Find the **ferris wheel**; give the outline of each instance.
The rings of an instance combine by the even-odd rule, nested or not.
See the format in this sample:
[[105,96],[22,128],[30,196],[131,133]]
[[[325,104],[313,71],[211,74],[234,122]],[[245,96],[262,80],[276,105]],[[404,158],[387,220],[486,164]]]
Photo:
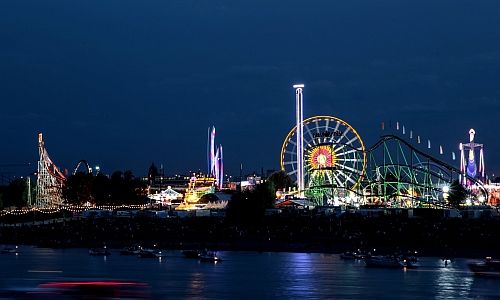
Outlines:
[[[304,157],[304,171],[306,186],[306,195],[317,202],[321,202],[325,198],[344,197],[347,191],[354,191],[359,184],[365,171],[366,165],[366,156],[364,143],[354,128],[346,122],[333,116],[314,116],[303,121]],[[297,142],[296,133],[296,125],[289,133],[284,141],[281,152],[281,167],[293,180],[297,180]]]

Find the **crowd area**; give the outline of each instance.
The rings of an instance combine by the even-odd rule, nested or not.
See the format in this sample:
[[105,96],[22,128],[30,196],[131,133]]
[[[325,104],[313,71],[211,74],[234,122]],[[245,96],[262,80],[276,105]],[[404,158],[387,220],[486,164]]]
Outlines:
[[198,217],[157,219],[141,217],[133,218],[85,218],[43,223],[0,227],[0,244],[27,244],[46,247],[102,247],[119,248],[136,244],[165,249],[212,248],[219,250],[291,251],[310,252],[337,252],[360,249],[364,251],[418,251],[422,255],[435,255],[451,257],[476,257],[491,256],[500,252],[500,220],[495,218],[469,219],[433,217],[419,218],[407,218],[403,216],[391,215],[372,218],[355,214],[320,216],[289,213],[269,216],[254,221],[240,222],[222,217]]

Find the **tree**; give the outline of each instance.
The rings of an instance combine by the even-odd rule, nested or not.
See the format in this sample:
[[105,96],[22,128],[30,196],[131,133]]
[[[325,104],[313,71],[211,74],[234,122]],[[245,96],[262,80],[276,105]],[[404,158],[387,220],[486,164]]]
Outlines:
[[202,204],[206,204],[210,202],[215,202],[219,200],[219,199],[216,194],[211,193],[207,193],[200,197],[198,203]]
[[260,221],[264,216],[266,208],[271,208],[274,206],[275,194],[271,183],[268,182],[257,185],[254,190],[249,191],[249,190],[238,193],[233,196],[227,207],[227,215],[230,220],[241,223],[252,223]]
[[109,179],[106,175],[100,174],[93,176],[90,174],[78,173],[69,177],[63,190],[63,196],[68,203],[76,205],[81,205],[87,202],[98,205],[113,205],[136,204],[142,204],[146,203],[146,183],[135,177],[131,171],[115,171]]
[[110,179],[105,175],[99,172],[94,178],[92,186],[92,196],[94,200],[96,205],[108,205],[112,203],[111,198],[111,186]]
[[290,188],[295,188],[296,186],[295,182],[292,179],[285,171],[281,170],[279,171],[273,172],[267,179],[266,181],[267,187],[273,198],[272,202],[273,206],[276,199],[276,193],[280,190],[284,192]]
[[68,204],[78,205],[82,205],[88,202],[93,203],[92,190],[93,179],[94,179],[93,175],[81,172],[77,172],[76,174],[72,175],[67,178],[66,183],[63,189],[63,197]]
[[280,190],[284,191],[289,188],[291,187],[295,187],[296,185],[289,175],[285,172],[285,171],[281,170],[271,174],[267,179],[267,183],[268,182],[272,184],[271,188],[273,188],[275,194],[276,190]]
[[150,183],[154,182],[155,179],[159,174],[158,170],[154,163],[153,162],[149,168],[148,173],[148,179]]
[[118,171],[114,172],[111,177],[110,184],[111,204],[117,205],[128,204],[142,204],[146,202],[146,183],[135,177],[131,171],[128,170],[124,172]]
[[14,180],[7,185],[3,190],[2,203],[4,207],[22,207],[27,206],[27,192],[28,194],[26,179],[22,178]]
[[447,199],[449,204],[453,207],[455,208],[459,208],[461,204],[463,204],[465,201],[469,193],[468,192],[462,184],[457,180],[456,180],[451,183],[451,184],[449,188],[449,191]]

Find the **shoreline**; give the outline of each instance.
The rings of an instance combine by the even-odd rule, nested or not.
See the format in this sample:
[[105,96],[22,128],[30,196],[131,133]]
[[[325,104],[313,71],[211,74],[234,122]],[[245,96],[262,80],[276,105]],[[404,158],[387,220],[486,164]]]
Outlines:
[[186,218],[156,219],[139,218],[129,219],[83,219],[41,224],[0,227],[0,245],[32,245],[37,247],[58,248],[89,248],[106,246],[112,249],[119,249],[136,244],[148,247],[155,245],[160,249],[168,250],[201,249],[206,248],[219,251],[289,252],[335,254],[360,249],[365,252],[377,249],[376,253],[382,254],[398,252],[418,251],[418,255],[423,257],[470,258],[483,258],[500,252],[500,219],[412,219],[395,217],[365,218],[357,216],[342,217],[271,216],[250,224],[235,223],[223,218]]
[[[219,244],[215,245],[205,245],[205,247],[199,247],[196,245],[186,245],[186,247],[156,247],[162,251],[177,251],[181,252],[183,250],[200,250],[207,249],[211,251],[222,252],[228,251],[229,252],[241,252],[264,253],[296,253],[313,254],[336,255],[340,255],[345,251],[338,251],[330,249],[313,249],[306,247],[276,247],[272,248],[258,247],[243,247],[225,246]],[[427,253],[418,253],[416,257],[436,258],[452,260],[458,259],[469,260],[474,260],[483,259],[489,255],[471,254],[466,254],[455,256],[449,256],[439,255],[443,253],[429,252]],[[27,247],[45,249],[65,250],[66,249],[90,249],[91,247],[76,246],[58,247],[53,247],[45,245],[23,244],[14,244],[21,247]],[[118,252],[125,247],[115,247],[106,245],[108,250],[115,252]],[[15,245],[13,244],[6,244],[0,243],[0,246],[5,247]],[[374,253],[377,255],[384,255],[392,253]],[[121,254],[113,254],[117,256]]]

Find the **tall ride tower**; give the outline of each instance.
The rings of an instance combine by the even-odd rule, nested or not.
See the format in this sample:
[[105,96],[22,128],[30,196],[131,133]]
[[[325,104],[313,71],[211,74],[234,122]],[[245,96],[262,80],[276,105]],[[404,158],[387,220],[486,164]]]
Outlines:
[[[472,183],[467,180],[467,176],[478,179],[481,181],[485,181],[485,168],[483,150],[483,144],[479,144],[474,142],[475,134],[475,130],[470,128],[469,133],[469,143],[460,143],[459,147],[461,154],[461,159],[460,168],[461,172],[460,181],[463,185],[471,185]],[[480,153],[479,154],[479,162],[476,162],[476,152]]]
[[222,189],[223,185],[223,177],[224,173],[223,166],[223,153],[222,144],[216,147],[215,142],[216,131],[214,126],[208,128],[207,154],[208,168],[208,173],[210,176],[214,176],[215,180],[216,180],[215,184],[218,189]]
[[62,188],[66,179],[64,174],[59,169],[51,160],[47,152],[45,147],[42,133],[39,133],[38,138],[39,159],[38,164],[36,195],[36,206],[45,207],[53,206],[62,204]]
[[295,90],[296,100],[296,124],[297,148],[296,146],[297,154],[297,175],[298,195],[300,198],[304,198],[304,191],[305,187],[304,178],[304,156],[303,133],[303,92],[304,84],[296,84],[292,86]]

